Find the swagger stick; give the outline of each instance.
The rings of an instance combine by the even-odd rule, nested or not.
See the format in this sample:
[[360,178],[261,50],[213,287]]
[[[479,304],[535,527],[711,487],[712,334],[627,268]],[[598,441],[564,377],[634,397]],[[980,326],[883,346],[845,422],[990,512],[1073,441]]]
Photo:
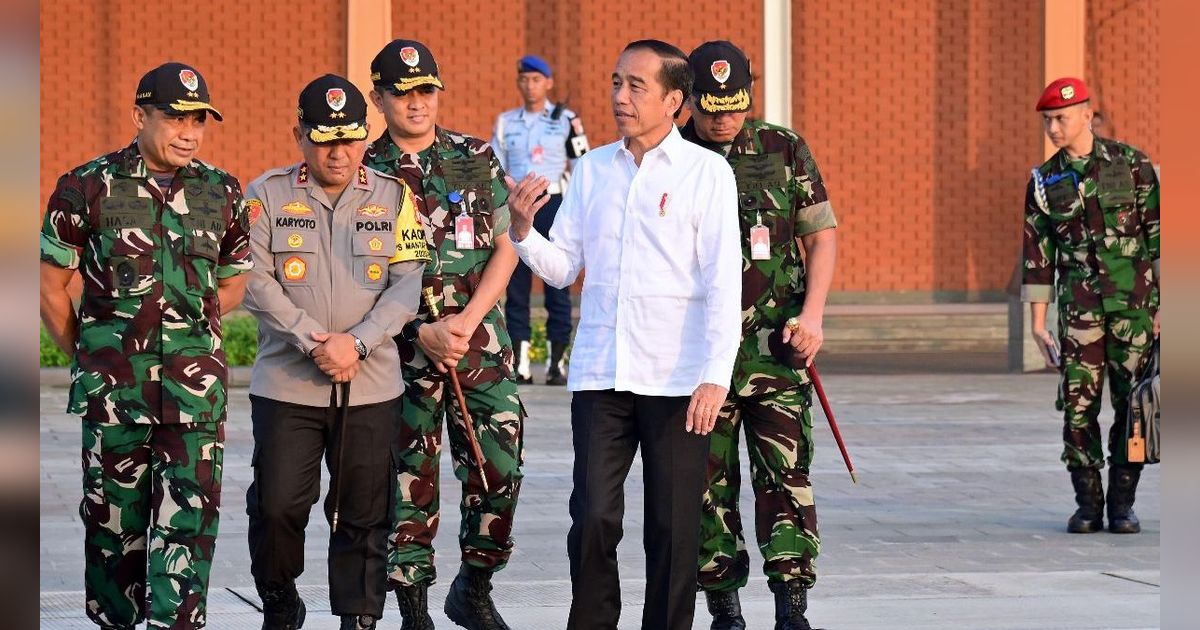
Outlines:
[[[474,431],[473,420],[469,412],[456,369],[448,369],[447,371],[456,397],[466,430],[467,437],[478,469],[484,490],[489,491],[483,456]],[[435,322],[440,319],[440,314],[432,288],[427,287],[422,290],[423,297],[430,314],[431,319]]]
[[334,506],[330,532],[336,532],[338,528],[341,493],[341,481],[345,474],[343,467],[343,458],[345,447],[348,416],[348,405],[350,389],[350,380],[342,384],[338,416],[338,427],[337,472],[337,478],[334,484]]
[[809,363],[807,369],[822,407],[853,483],[857,484],[858,479],[832,411],[821,382],[815,363]]

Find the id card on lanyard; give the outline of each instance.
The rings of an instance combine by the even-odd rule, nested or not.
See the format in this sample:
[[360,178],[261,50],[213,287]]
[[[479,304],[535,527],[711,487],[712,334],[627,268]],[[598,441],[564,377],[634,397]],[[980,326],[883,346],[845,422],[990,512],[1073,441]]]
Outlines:
[[475,236],[474,220],[467,212],[466,205],[463,201],[463,197],[460,192],[455,191],[448,194],[448,199],[452,204],[459,205],[460,211],[455,218],[455,248],[461,250],[474,250]]
[[762,224],[761,216],[761,212],[757,212],[757,224],[750,228],[750,238],[751,260],[770,260],[770,237],[769,228]]

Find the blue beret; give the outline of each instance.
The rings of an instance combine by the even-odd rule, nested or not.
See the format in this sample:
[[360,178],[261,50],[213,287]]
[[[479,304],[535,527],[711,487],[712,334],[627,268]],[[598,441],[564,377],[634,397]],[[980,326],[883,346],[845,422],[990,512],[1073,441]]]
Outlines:
[[526,55],[519,60],[518,65],[518,72],[539,72],[548,78],[552,77],[551,69],[548,63],[539,57],[532,55]]

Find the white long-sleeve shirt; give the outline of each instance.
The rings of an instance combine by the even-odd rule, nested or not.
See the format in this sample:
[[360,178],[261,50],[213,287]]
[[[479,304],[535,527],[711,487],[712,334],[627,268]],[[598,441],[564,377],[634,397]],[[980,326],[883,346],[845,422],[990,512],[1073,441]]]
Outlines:
[[664,141],[643,156],[640,168],[621,140],[585,154],[575,166],[572,181],[547,239],[531,230],[525,240],[512,239],[522,260],[551,286],[566,287],[585,269],[580,320],[571,356],[568,387],[572,391],[608,389],[658,396],[689,396],[701,382],[729,387],[741,332],[741,264],[735,176],[726,161],[716,153],[685,141],[674,126]]

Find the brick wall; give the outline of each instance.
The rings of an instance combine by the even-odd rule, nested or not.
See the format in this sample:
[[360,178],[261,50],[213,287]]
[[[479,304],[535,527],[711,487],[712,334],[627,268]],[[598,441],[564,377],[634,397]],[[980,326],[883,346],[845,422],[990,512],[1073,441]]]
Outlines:
[[[1017,260],[1021,206],[1028,169],[1041,159],[1040,125],[1031,107],[1042,87],[1042,4],[1036,0],[1002,3],[985,0],[861,0],[793,3],[793,124],[811,144],[839,214],[841,250],[835,289],[842,292],[993,292],[1005,288]],[[195,64],[204,74],[227,121],[210,125],[202,156],[247,181],[269,167],[296,159],[290,133],[296,95],[305,82],[323,72],[344,72],[345,2],[296,3],[212,1],[186,19],[161,4],[114,0],[82,3],[50,0],[42,2],[41,181],[43,205],[58,173],[129,141],[134,134],[127,110],[141,72],[171,58]],[[446,0],[434,10],[411,11],[411,4],[393,1],[392,29],[396,37],[418,37],[437,55],[448,90],[443,94],[441,121],[450,128],[489,138],[496,113],[520,104],[514,84],[516,59],[527,52],[545,56],[556,70],[555,98],[564,99],[584,117],[594,146],[616,139],[609,104],[609,75],[624,43],[649,36],[677,44],[686,52],[707,39],[726,38],[742,46],[760,70],[763,56],[761,0],[643,3],[635,7],[600,0],[495,2]],[[1155,155],[1158,151],[1157,46],[1158,15],[1152,3],[1123,0],[1089,0],[1088,76],[1117,136]],[[754,90],[757,103],[763,98],[761,81]]]
[[1110,136],[1140,148],[1157,161],[1159,152],[1159,56],[1158,3],[1126,0],[1088,0],[1089,40],[1086,77],[1096,105],[1105,115]]

